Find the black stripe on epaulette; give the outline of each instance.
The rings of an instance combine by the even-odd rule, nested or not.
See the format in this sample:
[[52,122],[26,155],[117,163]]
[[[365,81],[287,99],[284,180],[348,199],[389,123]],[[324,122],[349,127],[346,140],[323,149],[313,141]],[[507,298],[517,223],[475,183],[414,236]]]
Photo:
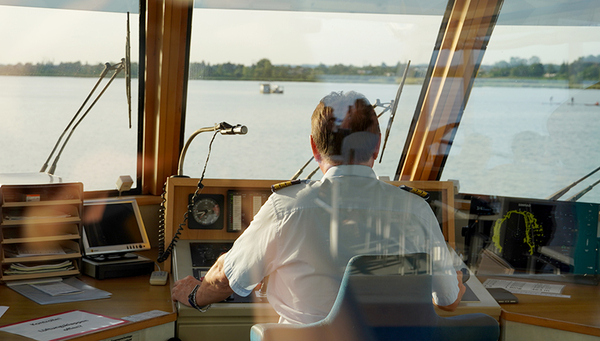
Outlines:
[[295,179],[297,180],[293,180],[287,181],[272,185],[271,188],[272,192],[274,192],[280,189],[288,187],[294,185],[299,184],[303,182],[303,180]]
[[430,197],[429,193],[425,191],[407,186],[405,185],[401,185],[398,187],[404,190],[417,195],[421,197],[425,200],[428,200]]

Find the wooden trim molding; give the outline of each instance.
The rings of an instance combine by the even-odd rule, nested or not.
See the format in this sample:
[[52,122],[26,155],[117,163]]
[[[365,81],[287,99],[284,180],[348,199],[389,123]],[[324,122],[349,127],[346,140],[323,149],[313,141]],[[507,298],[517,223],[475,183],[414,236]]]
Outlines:
[[191,31],[190,19],[192,11],[192,1],[164,0],[147,0],[147,28],[146,72],[145,74],[146,88],[144,96],[145,103],[143,149],[142,190],[144,194],[160,195],[166,178],[176,173],[179,153],[183,144],[182,132],[186,93],[186,75],[189,59],[186,49]]
[[[600,337],[600,329],[596,326],[594,326],[577,323],[555,319],[545,318],[533,315],[515,313],[506,311],[507,310],[502,309],[501,314],[501,321],[511,321],[530,325],[576,333]],[[568,310],[563,313],[568,314]]]
[[435,48],[430,71],[430,78],[423,89],[424,95],[415,114],[415,124],[407,139],[410,143],[402,156],[395,179],[416,181],[439,180],[444,164],[470,94],[471,89],[500,10],[503,0],[456,0],[449,4]]

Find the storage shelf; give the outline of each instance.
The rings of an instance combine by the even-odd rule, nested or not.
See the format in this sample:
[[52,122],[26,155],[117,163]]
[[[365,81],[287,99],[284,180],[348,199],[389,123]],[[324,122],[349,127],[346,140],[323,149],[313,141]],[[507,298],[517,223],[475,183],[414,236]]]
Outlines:
[[72,240],[78,240],[81,238],[79,234],[69,234],[65,235],[53,236],[40,237],[36,237],[14,238],[2,240],[1,244],[5,245],[12,244],[26,243],[43,242],[53,241]]
[[14,220],[4,220],[0,226],[16,226],[36,224],[36,225],[43,224],[72,223],[76,223],[80,222],[80,217],[58,218],[50,218],[44,217],[46,218],[29,218]]
[[5,245],[12,244],[27,243],[56,241],[67,240],[79,240],[80,236],[77,224],[69,224],[65,225],[61,224],[60,225],[46,226],[42,229],[37,228],[37,226],[20,226],[4,227],[2,231],[3,233],[3,238],[0,243]]
[[3,207],[25,207],[46,206],[51,206],[68,205],[77,204],[82,201],[79,199],[71,199],[69,200],[44,201],[21,202],[7,202],[3,203]]
[[[0,185],[0,255],[1,264],[0,281],[6,281],[64,276],[79,275],[82,255],[81,250],[81,239],[83,204],[83,183],[51,183],[53,184],[13,185]],[[51,264],[69,259],[76,269],[70,270],[48,271],[20,274],[6,274],[12,264],[17,263],[37,265]],[[61,249],[65,250],[64,254],[55,253]],[[33,255],[14,256],[19,253]]]
[[74,252],[76,253],[71,253],[56,255],[31,256],[21,257],[6,257],[2,260],[2,264],[23,263],[38,262],[42,262],[60,260],[65,260],[70,259],[81,258],[82,256],[80,252]]
[[6,281],[19,280],[24,280],[40,278],[57,277],[79,275],[80,273],[79,269],[74,269],[74,270],[54,272],[46,272],[33,274],[19,275],[3,275],[2,280]]
[[77,262],[73,262],[74,269],[70,270],[52,271],[41,272],[29,274],[12,274],[4,275],[2,279],[6,281],[11,281],[32,279],[39,278],[59,277],[77,275],[81,272],[80,271]]

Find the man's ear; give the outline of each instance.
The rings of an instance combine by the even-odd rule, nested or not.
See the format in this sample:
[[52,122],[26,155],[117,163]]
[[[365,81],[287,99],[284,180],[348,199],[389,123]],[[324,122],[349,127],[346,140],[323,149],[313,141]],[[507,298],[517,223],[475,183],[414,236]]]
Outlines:
[[379,133],[378,142],[377,141],[377,146],[373,154],[373,159],[376,160],[377,160],[380,151],[381,143],[381,133]]
[[320,162],[321,160],[321,156],[317,148],[312,135],[310,135],[310,142],[311,148],[315,161]]

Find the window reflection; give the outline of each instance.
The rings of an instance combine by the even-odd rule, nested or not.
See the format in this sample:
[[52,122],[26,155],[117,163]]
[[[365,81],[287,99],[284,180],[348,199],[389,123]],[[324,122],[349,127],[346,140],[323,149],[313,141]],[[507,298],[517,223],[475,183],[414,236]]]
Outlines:
[[[598,168],[600,137],[600,122],[597,118],[600,113],[600,91],[597,84],[600,67],[600,31],[594,22],[585,22],[583,16],[574,26],[554,25],[568,19],[568,14],[560,21],[554,22],[555,14],[523,19],[521,25],[502,25],[514,19],[514,4],[507,2],[492,35],[441,179],[460,179],[460,192],[534,198],[547,198]],[[600,174],[593,174],[562,196],[559,200],[566,200],[576,195],[600,179]],[[585,202],[600,202],[600,186],[578,199]],[[531,26],[535,22],[553,25]]]

